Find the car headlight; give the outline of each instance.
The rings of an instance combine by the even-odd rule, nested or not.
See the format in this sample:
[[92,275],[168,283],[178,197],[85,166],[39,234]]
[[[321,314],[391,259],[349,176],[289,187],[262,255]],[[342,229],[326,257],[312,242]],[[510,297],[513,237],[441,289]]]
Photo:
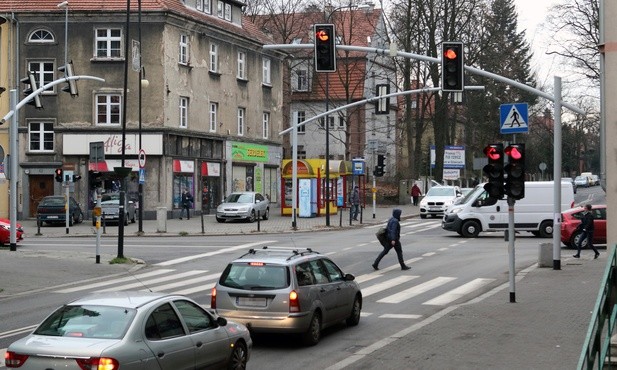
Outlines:
[[10,231],[10,225],[0,225],[0,228]]
[[449,214],[455,214],[459,213],[462,209],[463,208],[453,208],[455,209],[451,209],[449,212]]

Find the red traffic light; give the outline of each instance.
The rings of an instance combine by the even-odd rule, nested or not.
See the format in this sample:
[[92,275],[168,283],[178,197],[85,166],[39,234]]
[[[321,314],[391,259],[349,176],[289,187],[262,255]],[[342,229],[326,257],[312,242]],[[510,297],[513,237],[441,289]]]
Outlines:
[[453,60],[457,58],[457,51],[451,48],[449,48],[444,51],[444,57],[447,59]]
[[328,32],[327,31],[323,29],[320,29],[316,31],[316,36],[318,40],[323,41],[325,42],[329,40],[330,37]]
[[55,170],[56,177],[57,176],[62,176],[63,172],[63,171],[64,170],[59,168]]
[[485,146],[484,153],[489,159],[494,160],[499,160],[501,157],[501,152],[496,146],[490,145],[486,147]]
[[505,150],[506,155],[513,159],[518,160],[522,158],[522,154],[516,146],[508,146]]

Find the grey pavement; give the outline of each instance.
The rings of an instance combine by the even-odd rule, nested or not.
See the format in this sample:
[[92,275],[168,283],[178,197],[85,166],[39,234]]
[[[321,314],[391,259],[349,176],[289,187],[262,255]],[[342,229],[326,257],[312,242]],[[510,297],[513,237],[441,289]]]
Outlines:
[[[517,266],[521,271],[517,274],[515,294],[516,302],[511,304],[507,283],[469,302],[447,308],[366,348],[356,349],[345,362],[337,364],[331,368],[369,369],[567,369],[576,367],[607,262],[606,250],[600,248],[601,256],[595,261],[592,253],[584,250],[580,259],[573,259],[569,250],[562,251],[561,270],[531,266]],[[2,246],[0,250],[0,299],[70,282],[77,276],[85,281],[106,274],[120,274],[138,266],[94,264],[92,252],[67,256],[50,251],[36,252],[19,247],[15,253]],[[295,230],[289,216],[280,216],[280,210],[274,209],[269,220],[258,223],[217,223],[212,215],[204,216],[203,234],[201,217],[197,216],[188,220],[166,219],[166,232],[160,232],[157,220],[143,221],[144,236],[215,235],[281,232],[303,232],[346,227],[358,227],[359,221],[349,226],[349,213],[344,212],[342,222],[337,214],[330,217],[330,227],[325,226],[325,217],[298,218]],[[372,206],[364,209],[362,225],[375,224],[386,221],[394,207],[403,208],[403,218],[417,217],[417,207],[403,206],[376,207],[374,219]],[[36,235],[36,224],[32,219],[21,222],[27,231],[26,239],[49,238],[67,235],[64,227],[41,227],[41,235]],[[70,228],[69,235],[94,235],[94,230],[90,222]],[[125,235],[131,237],[137,234],[137,223],[125,227]],[[117,235],[117,226],[107,227],[105,237]],[[109,261],[114,256],[101,256],[102,261]]]

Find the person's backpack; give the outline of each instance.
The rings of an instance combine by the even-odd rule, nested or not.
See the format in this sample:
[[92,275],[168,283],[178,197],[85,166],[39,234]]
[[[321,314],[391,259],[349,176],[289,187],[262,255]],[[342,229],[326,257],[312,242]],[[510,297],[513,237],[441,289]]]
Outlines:
[[376,233],[376,236],[380,243],[383,247],[386,247],[388,243],[387,236],[387,231],[386,227],[380,227]]

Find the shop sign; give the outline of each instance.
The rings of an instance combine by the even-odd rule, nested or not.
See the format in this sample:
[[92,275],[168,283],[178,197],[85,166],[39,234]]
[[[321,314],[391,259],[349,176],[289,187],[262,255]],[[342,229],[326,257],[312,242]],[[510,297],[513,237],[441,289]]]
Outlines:
[[235,161],[263,162],[267,162],[269,157],[268,152],[268,147],[263,145],[254,144],[238,142],[232,142],[232,159]]

